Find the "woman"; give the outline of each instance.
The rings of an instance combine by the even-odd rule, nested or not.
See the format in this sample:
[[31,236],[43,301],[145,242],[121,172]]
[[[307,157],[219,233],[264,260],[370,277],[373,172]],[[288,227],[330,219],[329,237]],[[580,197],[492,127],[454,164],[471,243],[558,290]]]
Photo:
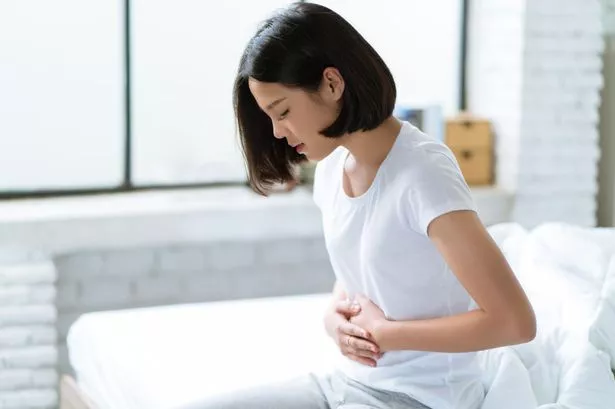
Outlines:
[[531,341],[535,335],[535,319],[532,308],[511,269],[477,217],[475,205],[453,155],[446,146],[392,116],[396,95],[394,79],[382,59],[351,25],[329,9],[315,4],[298,3],[278,12],[261,26],[242,55],[235,85],[234,103],[251,185],[257,191],[266,195],[271,184],[292,181],[294,165],[307,158],[318,162],[314,184],[314,199],[321,210],[326,243],[337,280],[325,326],[347,360],[345,365],[325,378],[311,375],[287,383],[220,398],[204,406],[218,409],[280,408],[321,409],[337,407],[463,409],[480,408],[484,393],[475,351]]

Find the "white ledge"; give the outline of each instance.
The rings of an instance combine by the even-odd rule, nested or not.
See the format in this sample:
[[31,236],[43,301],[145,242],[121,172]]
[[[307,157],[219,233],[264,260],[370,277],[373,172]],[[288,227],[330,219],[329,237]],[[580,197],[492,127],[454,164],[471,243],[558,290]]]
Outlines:
[[[313,236],[322,234],[320,214],[312,200],[311,191],[303,186],[289,193],[276,193],[267,198],[256,195],[246,187],[228,187],[178,190],[174,191],[154,191],[80,197],[17,200],[0,203],[0,251],[15,250],[33,250],[54,254],[97,249],[136,247],[227,240],[242,240]],[[513,196],[499,188],[472,188],[482,221],[487,225],[509,220]]]

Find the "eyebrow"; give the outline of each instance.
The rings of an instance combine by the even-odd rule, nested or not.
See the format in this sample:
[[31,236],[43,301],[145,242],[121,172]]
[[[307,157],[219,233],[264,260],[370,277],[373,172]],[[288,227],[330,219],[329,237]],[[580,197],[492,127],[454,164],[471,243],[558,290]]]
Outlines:
[[266,108],[267,111],[271,110],[273,108],[281,102],[285,100],[286,98],[287,97],[283,97],[281,98],[276,100],[269,104]]

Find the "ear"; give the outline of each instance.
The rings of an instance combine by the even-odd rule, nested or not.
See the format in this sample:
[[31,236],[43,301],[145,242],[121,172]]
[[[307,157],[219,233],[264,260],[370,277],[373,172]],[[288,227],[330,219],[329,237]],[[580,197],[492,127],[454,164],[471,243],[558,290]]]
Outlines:
[[321,85],[321,93],[323,97],[327,100],[338,102],[341,99],[344,91],[345,83],[343,78],[340,73],[338,69],[333,67],[328,67],[323,70],[323,75]]

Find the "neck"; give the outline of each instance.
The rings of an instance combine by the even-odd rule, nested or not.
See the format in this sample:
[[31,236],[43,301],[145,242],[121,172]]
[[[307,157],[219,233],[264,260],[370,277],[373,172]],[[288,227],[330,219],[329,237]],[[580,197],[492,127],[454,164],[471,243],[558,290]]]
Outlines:
[[361,166],[379,166],[383,161],[392,147],[401,129],[401,122],[393,116],[391,116],[375,129],[363,132],[355,132],[344,136],[341,145],[348,149],[355,163]]

